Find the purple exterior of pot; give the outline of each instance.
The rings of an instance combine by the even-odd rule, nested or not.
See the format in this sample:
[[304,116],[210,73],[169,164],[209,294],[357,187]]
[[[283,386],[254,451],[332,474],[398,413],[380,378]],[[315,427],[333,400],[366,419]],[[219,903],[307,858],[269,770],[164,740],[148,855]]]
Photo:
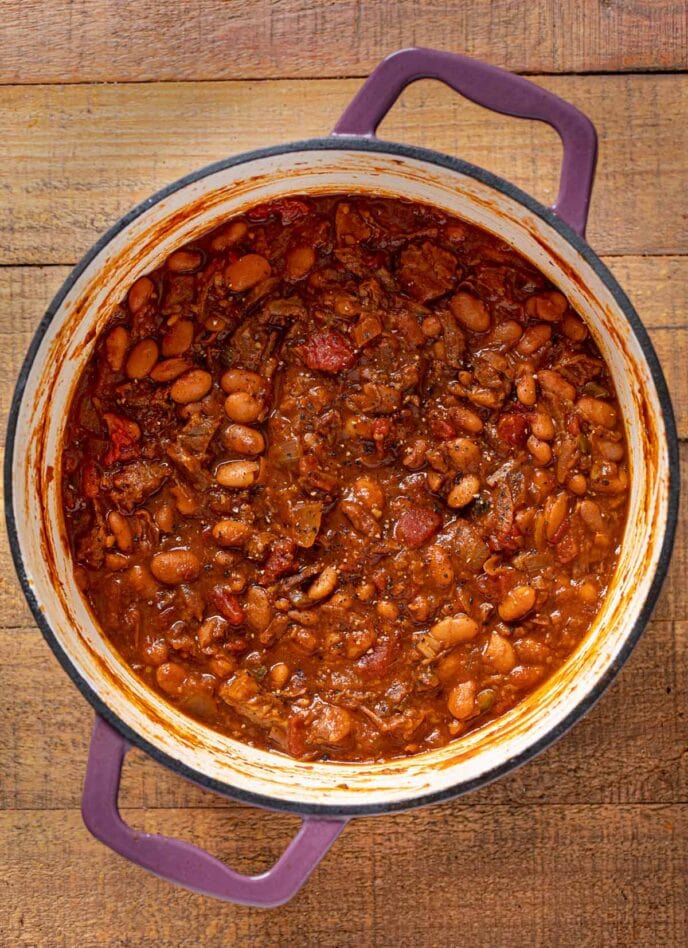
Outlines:
[[300,830],[272,868],[257,876],[246,876],[236,872],[202,849],[181,840],[135,831],[122,820],[118,807],[118,797],[123,761],[129,746],[127,741],[101,718],[97,716],[92,737],[82,799],[82,815],[87,828],[96,838],[121,855],[158,876],[188,889],[226,901],[267,908],[285,903],[295,895],[326,853],[346,824],[347,820],[304,819]]
[[[198,847],[173,838],[137,832],[124,823],[117,807],[122,764],[129,746],[126,740],[101,718],[97,717],[91,742],[81,809],[86,827],[99,840],[134,863],[175,884],[226,901],[267,908],[285,903],[297,893],[346,825],[347,819],[304,819],[302,827],[275,865],[263,874],[252,877],[241,875]],[[465,56],[426,49],[404,49],[387,57],[368,78],[335,127],[333,136],[373,137],[380,122],[407,85],[421,78],[437,78],[473,101],[500,113],[547,122],[559,133],[564,149],[559,195],[553,209],[577,234],[584,235],[596,161],[596,134],[591,121],[576,108],[525,79]]]
[[584,237],[597,156],[597,138],[594,126],[587,116],[570,104],[526,79],[499,68],[462,55],[422,48],[408,48],[391,54],[371,74],[345,111],[333,131],[333,135],[373,137],[377,127],[406,86],[420,79],[429,78],[440,80],[470,100],[491,110],[516,117],[533,119],[547,123],[557,131],[563,144],[563,159],[559,191],[553,210],[577,233]]

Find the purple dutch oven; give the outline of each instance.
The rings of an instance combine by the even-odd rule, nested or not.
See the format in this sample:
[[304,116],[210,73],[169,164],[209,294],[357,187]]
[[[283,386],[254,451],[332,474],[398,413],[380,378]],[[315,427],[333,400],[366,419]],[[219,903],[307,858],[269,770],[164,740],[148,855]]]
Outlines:
[[[123,218],[84,257],[58,293],[38,328],[20,375],[11,411],[5,469],[7,523],[17,572],[35,618],[62,665],[97,712],[84,788],[83,817],[90,831],[113,850],[171,882],[225,900],[266,907],[284,903],[297,892],[352,816],[382,814],[450,799],[511,771],[557,739],[588,710],[616,675],[642,632],[667,570],[679,502],[676,430],[664,378],[646,333],[623,291],[583,239],[596,157],[596,134],[590,121],[574,107],[525,79],[463,56],[423,49],[406,49],[389,56],[366,81],[329,138],[287,144],[243,154],[199,170],[148,199]],[[73,386],[112,310],[136,278],[160,264],[172,250],[254,204],[295,193],[380,193],[431,203],[499,235],[538,267],[564,292],[584,319],[611,369],[625,418],[631,470],[630,510],[616,574],[601,611],[588,635],[562,669],[512,711],[444,748],[382,764],[308,763],[243,745],[187,717],[142,685],[98,630],[75,584],[60,514],[59,446]],[[472,165],[428,150],[377,141],[374,130],[405,87],[420,78],[437,78],[473,101],[500,113],[546,122],[557,131],[565,148],[559,195],[554,208],[546,208],[510,184]],[[199,848],[175,839],[136,832],[123,822],[117,808],[122,760],[132,743],[195,783],[249,804],[301,814],[303,826],[276,864],[262,876],[244,877]]]

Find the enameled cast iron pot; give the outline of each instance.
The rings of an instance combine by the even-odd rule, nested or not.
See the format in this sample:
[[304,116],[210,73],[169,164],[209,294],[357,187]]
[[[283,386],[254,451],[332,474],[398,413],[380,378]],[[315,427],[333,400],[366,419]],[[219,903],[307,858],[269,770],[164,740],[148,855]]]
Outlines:
[[[412,48],[390,56],[371,74],[329,138],[275,146],[221,161],[181,179],[137,206],[96,243],[71,274],[42,319],[20,374],[10,416],[5,473],[7,523],[16,567],[28,602],[52,650],[97,713],[84,789],[83,816],[90,831],[114,850],[170,881],[223,899],[263,906],[279,905],[295,894],[351,817],[391,812],[449,799],[505,774],[556,740],[589,709],[618,672],[639,637],[657,597],[671,552],[678,502],[677,436],[665,381],[646,332],[620,286],[583,239],[596,155],[596,134],[590,121],[574,107],[526,80],[459,55]],[[181,714],[138,680],[99,631],[74,582],[60,511],[59,448],[72,389],[109,315],[137,277],[158,266],[171,251],[254,204],[286,195],[325,192],[384,193],[433,204],[502,236],[560,287],[587,323],[611,370],[624,413],[631,465],[630,511],[615,579],[592,630],[563,668],[511,712],[441,749],[381,764],[309,763],[242,745]],[[473,101],[499,112],[546,122],[555,128],[565,146],[560,191],[555,208],[546,208],[510,184],[472,165],[428,150],[377,141],[375,128],[407,84],[423,77],[438,78]],[[204,851],[178,840],[135,832],[119,818],[117,799],[122,761],[130,743],[141,747],[157,760],[201,785],[246,803],[302,814],[304,825],[273,868],[259,877],[243,877]]]

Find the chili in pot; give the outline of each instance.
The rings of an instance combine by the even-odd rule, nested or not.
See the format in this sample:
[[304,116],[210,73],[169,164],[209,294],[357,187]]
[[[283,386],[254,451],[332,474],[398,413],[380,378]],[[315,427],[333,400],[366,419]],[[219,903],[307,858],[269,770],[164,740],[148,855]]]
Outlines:
[[431,206],[382,196],[327,195],[289,198],[258,206],[169,256],[161,267],[135,281],[103,333],[73,396],[62,452],[63,509],[79,584],[105,634],[142,679],[185,712],[238,740],[308,760],[386,760],[436,748],[508,710],[562,665],[592,625],[614,571],[626,514],[628,479],[623,423],[610,373],[585,325],[563,294],[510,246],[487,232]]

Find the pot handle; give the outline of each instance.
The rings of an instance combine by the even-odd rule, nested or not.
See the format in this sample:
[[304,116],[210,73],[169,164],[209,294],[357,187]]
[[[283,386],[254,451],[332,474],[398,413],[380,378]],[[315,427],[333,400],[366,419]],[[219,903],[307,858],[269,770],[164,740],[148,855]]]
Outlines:
[[185,888],[226,901],[266,908],[284,904],[296,894],[346,825],[347,820],[305,818],[299,831],[273,867],[258,876],[246,876],[236,872],[202,849],[178,839],[135,831],[122,820],[118,807],[118,798],[122,765],[130,744],[101,717],[97,716],[91,741],[82,801],[82,815],[87,828],[97,839],[126,858],[160,877]]
[[580,235],[584,236],[596,163],[597,138],[594,126],[588,117],[576,108],[552,93],[519,76],[502,69],[462,55],[425,48],[406,48],[391,54],[380,63],[364,83],[341,117],[332,135],[373,137],[378,126],[405,87],[415,81],[425,78],[440,80],[475,103],[500,113],[542,121],[553,127],[561,138],[564,152],[558,196],[552,210]]

